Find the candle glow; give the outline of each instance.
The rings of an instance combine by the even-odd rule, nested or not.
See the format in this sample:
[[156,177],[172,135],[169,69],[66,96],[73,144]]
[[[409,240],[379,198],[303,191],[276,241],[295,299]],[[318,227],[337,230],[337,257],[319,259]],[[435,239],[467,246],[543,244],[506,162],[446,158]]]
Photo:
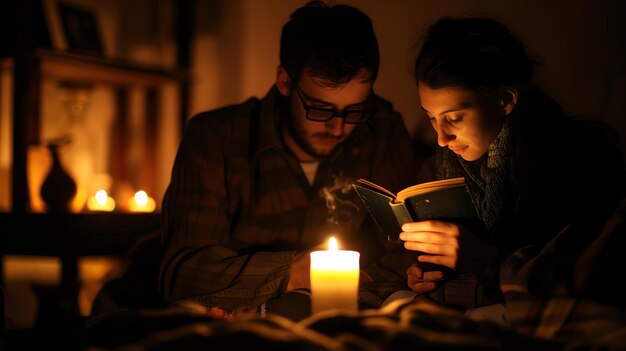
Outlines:
[[115,207],[115,202],[113,198],[109,197],[106,191],[102,189],[99,189],[94,196],[88,199],[87,206],[90,211],[101,211],[108,212],[112,211]]
[[140,206],[144,206],[146,205],[148,201],[148,197],[145,191],[139,191],[135,194],[134,198],[138,205]]
[[344,250],[338,250],[338,244],[335,238],[331,237],[328,244],[329,250],[325,250],[315,251],[310,254],[311,262],[311,293],[312,313],[335,309],[339,309],[355,311],[358,310],[359,252]]
[[135,192],[134,197],[130,198],[128,203],[128,207],[131,212],[151,212],[155,210],[156,204],[155,200],[148,196],[146,192],[142,190]]

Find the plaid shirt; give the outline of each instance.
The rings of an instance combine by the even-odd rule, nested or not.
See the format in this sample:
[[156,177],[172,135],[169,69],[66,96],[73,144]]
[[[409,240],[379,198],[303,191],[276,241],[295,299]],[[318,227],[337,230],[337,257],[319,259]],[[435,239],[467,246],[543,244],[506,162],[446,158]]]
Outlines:
[[261,100],[253,97],[241,104],[199,114],[189,121],[175,160],[171,180],[163,201],[161,287],[165,300],[171,303],[184,300],[227,309],[254,308],[284,292],[289,278],[291,263],[296,253],[326,242],[331,235],[335,235],[342,249],[352,249],[360,251],[362,272],[382,284],[394,281],[406,285],[404,271],[408,263],[400,261],[391,263],[385,257],[394,257],[393,250],[406,251],[387,243],[348,184],[359,177],[367,178],[395,192],[415,182],[418,163],[413,144],[400,115],[394,112],[390,103],[377,96],[378,112],[365,124],[356,126],[348,139],[338,147],[328,159],[321,160],[313,184],[309,185],[299,162],[283,144],[279,132],[280,119],[286,100],[274,88]]

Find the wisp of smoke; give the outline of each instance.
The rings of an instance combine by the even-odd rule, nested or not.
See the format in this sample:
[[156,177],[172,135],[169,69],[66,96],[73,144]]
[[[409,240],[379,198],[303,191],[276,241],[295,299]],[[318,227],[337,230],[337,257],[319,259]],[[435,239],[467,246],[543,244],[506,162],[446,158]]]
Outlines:
[[325,200],[328,211],[327,221],[331,224],[336,225],[341,224],[342,221],[350,220],[352,218],[345,218],[346,214],[350,214],[355,211],[359,212],[359,208],[355,204],[348,200],[342,198],[351,191],[351,187],[352,179],[339,174],[340,175],[333,176],[334,182],[331,186],[324,187],[320,190],[320,194]]

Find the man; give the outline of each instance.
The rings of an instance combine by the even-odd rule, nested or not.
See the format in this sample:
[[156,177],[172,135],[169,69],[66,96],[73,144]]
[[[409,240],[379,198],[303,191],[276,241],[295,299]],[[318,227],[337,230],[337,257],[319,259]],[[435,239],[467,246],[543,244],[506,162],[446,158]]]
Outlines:
[[287,314],[296,319],[306,315],[306,310],[298,316],[291,312],[303,307],[279,303],[296,292],[307,293],[309,288],[309,252],[335,236],[341,248],[357,250],[361,253],[361,281],[364,286],[407,281],[403,273],[407,266],[400,262],[397,267],[384,260],[383,256],[392,257],[389,251],[402,248],[389,246],[348,184],[357,178],[367,178],[395,192],[414,183],[418,164],[410,137],[399,114],[393,111],[390,103],[375,95],[373,89],[379,66],[379,51],[371,20],[357,9],[344,5],[328,6],[322,2],[311,2],[294,12],[282,30],[280,55],[275,84],[263,99],[251,98],[244,103],[198,114],[189,121],[174,164],[171,180],[163,201],[161,287],[163,296],[168,303],[194,302],[231,315],[238,311],[262,311]]

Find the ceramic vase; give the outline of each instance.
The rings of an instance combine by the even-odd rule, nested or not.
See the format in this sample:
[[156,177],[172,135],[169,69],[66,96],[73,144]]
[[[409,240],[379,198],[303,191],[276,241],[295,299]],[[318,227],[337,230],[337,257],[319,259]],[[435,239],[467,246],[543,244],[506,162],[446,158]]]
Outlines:
[[64,168],[61,162],[59,154],[59,144],[50,143],[48,148],[52,158],[52,165],[47,176],[44,181],[40,190],[40,194],[42,199],[46,205],[47,212],[54,213],[59,213],[70,212],[70,207],[73,199],[76,194],[77,188],[76,183]]

